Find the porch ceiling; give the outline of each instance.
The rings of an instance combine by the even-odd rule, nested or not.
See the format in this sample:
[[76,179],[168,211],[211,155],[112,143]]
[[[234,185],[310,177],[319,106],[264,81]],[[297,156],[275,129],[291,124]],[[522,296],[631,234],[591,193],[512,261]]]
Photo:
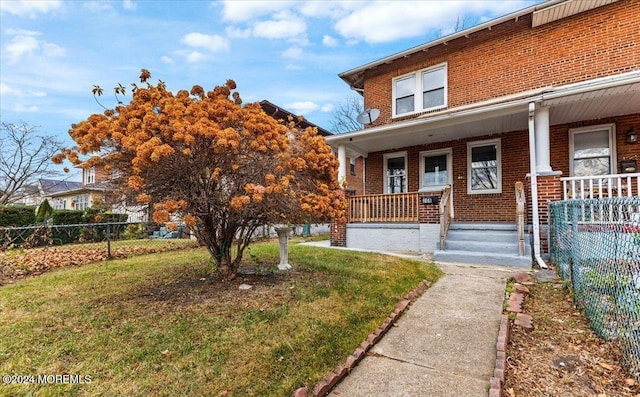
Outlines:
[[621,84],[612,84],[612,79],[603,79],[554,89],[550,88],[514,99],[481,104],[475,107],[452,109],[410,120],[328,137],[327,141],[334,146],[341,144],[346,146],[348,155],[366,155],[371,152],[398,149],[410,146],[463,139],[479,136],[526,130],[528,126],[528,104],[533,101],[539,106],[550,106],[550,124],[554,125],[636,113],[640,110],[640,71],[634,71],[619,79]]

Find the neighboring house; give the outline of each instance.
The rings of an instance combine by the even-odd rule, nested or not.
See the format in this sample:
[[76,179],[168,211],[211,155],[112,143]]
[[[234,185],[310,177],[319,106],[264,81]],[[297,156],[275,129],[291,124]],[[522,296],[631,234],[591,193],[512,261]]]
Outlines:
[[46,179],[39,179],[36,184],[25,187],[24,196],[19,204],[38,206],[44,199],[48,200],[53,209],[60,210],[83,210],[97,206],[105,206],[115,213],[128,213],[130,222],[146,221],[148,219],[146,207],[137,204],[131,205],[120,202],[119,197],[114,196],[114,186],[110,181],[112,176],[100,167],[82,168],[82,182],[77,182]]
[[289,117],[292,117],[295,122],[296,126],[302,129],[309,127],[318,129],[318,133],[323,136],[327,136],[332,135],[332,133],[304,119],[304,117],[298,116],[286,110],[281,107],[270,102],[266,100],[259,101],[259,103],[264,112],[268,115],[277,120],[287,121]]
[[114,188],[110,183],[108,173],[104,172],[101,167],[91,167],[89,168],[82,168],[82,182],[75,185],[72,188],[58,191],[49,195],[51,198],[51,204],[54,209],[83,210],[97,205],[101,205],[108,202],[107,197]]
[[[365,108],[378,108],[380,116],[362,130],[325,138],[336,149],[341,164],[339,178],[347,177],[350,158],[364,157],[364,190],[349,198],[348,224],[332,226],[332,245],[408,251],[435,252],[436,259],[488,263],[507,263],[530,266],[532,255],[540,264],[546,248],[547,203],[569,197],[637,196],[640,176],[637,172],[640,144],[636,143],[640,125],[640,0],[550,0],[350,70],[338,76],[364,97]],[[523,241],[516,232],[517,209],[523,205],[531,241],[522,252]],[[524,185],[524,194],[515,194],[518,181]],[[525,195],[526,205],[516,202]]]
[[[347,159],[348,163],[344,180],[346,184],[346,190],[354,194],[363,194],[364,174],[363,175],[364,158],[358,155],[354,155]],[[297,121],[296,125],[301,128],[314,127],[318,129],[318,133],[325,137],[333,135],[331,132],[308,121],[266,100],[262,100],[260,104],[265,113],[278,120],[286,120],[290,117]]]
[[83,185],[79,182],[73,182],[64,180],[42,179],[38,179],[36,183],[26,186],[22,190],[22,198],[16,203],[19,204],[37,206],[45,199],[49,200],[52,207],[56,208],[55,205],[57,204],[59,208],[63,208],[64,203],[54,201],[53,195],[64,192],[77,189]]

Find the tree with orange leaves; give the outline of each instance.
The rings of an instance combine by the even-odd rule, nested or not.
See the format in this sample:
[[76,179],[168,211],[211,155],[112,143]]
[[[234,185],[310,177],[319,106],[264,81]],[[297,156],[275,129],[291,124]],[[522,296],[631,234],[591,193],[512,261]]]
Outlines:
[[[59,163],[66,159],[87,167],[100,164],[120,176],[124,192],[141,202],[152,205],[154,222],[168,223],[173,213],[182,216],[186,224],[193,228],[199,240],[211,253],[219,278],[234,279],[243,254],[257,228],[267,224],[318,222],[344,219],[344,197],[336,179],[338,163],[329,147],[314,128],[302,129],[295,127],[295,120],[277,121],[264,113],[258,104],[243,105],[232,79],[208,92],[199,86],[173,93],[167,90],[164,83],[150,84],[150,72],[143,70],[140,78],[143,88],[134,84],[132,99],[128,105],[119,104],[115,109],[92,115],[86,120],[72,126],[69,133],[78,146],[61,151],[53,160]],[[115,94],[125,94],[125,88],[119,84]],[[94,96],[102,95],[102,88],[94,86]],[[79,158],[92,155],[86,162]]]

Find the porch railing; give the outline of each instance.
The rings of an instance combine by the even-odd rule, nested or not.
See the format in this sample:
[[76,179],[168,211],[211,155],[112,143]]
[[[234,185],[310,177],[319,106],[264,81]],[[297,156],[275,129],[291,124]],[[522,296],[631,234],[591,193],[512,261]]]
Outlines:
[[595,199],[640,196],[640,173],[632,173],[628,174],[616,174],[596,176],[578,177],[570,177],[560,178],[563,184],[564,200],[573,199]]
[[443,191],[443,192],[439,206],[440,226],[440,249],[443,250],[445,249],[445,242],[449,227],[452,219],[451,210],[452,203],[451,196],[451,187],[447,186]]
[[609,200],[606,204],[599,204],[600,200],[640,196],[640,173],[635,173],[631,174],[622,174],[586,177],[580,177],[562,178],[564,194],[564,200],[577,199],[582,200],[580,204],[580,215],[581,223],[613,222],[624,219],[626,214],[634,214],[638,213],[638,209],[619,205],[614,201]]
[[418,192],[414,193],[379,194],[348,197],[348,221],[353,223],[360,222],[364,223],[369,222],[418,222]]
[[515,185],[516,207],[516,221],[518,240],[518,247],[520,256],[525,256],[524,226],[525,222],[524,218],[525,210],[525,196],[524,187],[522,182],[518,181]]

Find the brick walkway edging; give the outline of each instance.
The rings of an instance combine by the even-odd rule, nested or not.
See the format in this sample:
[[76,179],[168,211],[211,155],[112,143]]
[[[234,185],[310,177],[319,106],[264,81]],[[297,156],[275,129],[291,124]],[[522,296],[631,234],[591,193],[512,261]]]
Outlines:
[[366,355],[369,350],[380,340],[399,318],[411,303],[425,292],[425,291],[432,283],[425,278],[416,288],[410,292],[400,301],[396,305],[395,311],[373,332],[361,344],[346,360],[344,364],[339,365],[330,373],[321,380],[310,390],[306,387],[302,387],[296,390],[293,395],[295,397],[307,397],[309,396],[318,397],[327,395],[335,386],[349,374],[353,369]]
[[511,324],[507,315],[502,314],[501,319],[500,326],[496,348],[496,366],[493,375],[490,379],[490,384],[489,397],[502,397],[502,386],[505,380],[506,354],[510,336]]
[[[502,387],[505,382],[506,354],[510,338],[512,323],[506,313],[501,316],[500,326],[496,348],[496,364],[493,375],[490,379],[489,397],[503,397]],[[522,313],[522,308],[525,297],[529,294],[529,289],[522,284],[533,284],[529,282],[531,278],[529,274],[523,272],[515,274],[512,278],[514,281],[514,292],[510,293],[507,303],[506,311],[517,315],[513,324],[529,329],[533,328],[531,316]]]

